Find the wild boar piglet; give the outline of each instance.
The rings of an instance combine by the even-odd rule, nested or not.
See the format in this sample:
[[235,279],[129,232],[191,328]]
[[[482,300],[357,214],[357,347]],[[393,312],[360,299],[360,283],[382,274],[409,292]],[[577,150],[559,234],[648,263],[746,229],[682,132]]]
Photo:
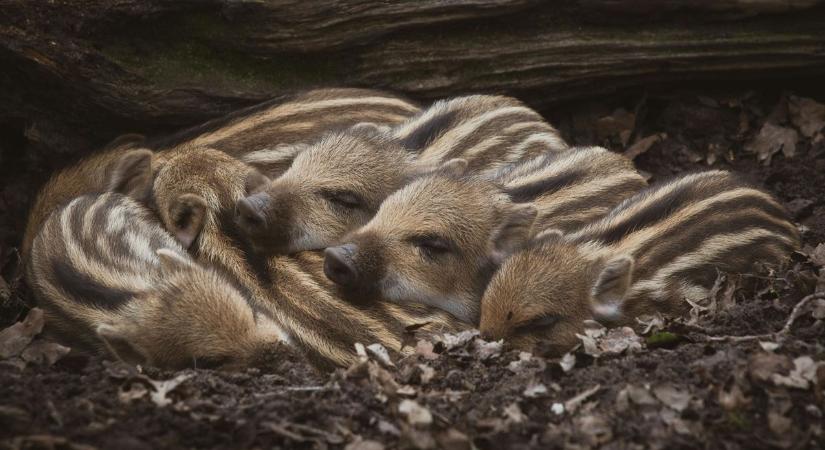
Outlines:
[[584,320],[595,320],[610,325],[635,325],[635,317],[658,312],[671,315],[684,314],[690,307],[686,300],[697,301],[706,298],[719,273],[742,273],[751,271],[758,265],[780,265],[799,244],[799,234],[783,208],[772,196],[741,181],[733,174],[723,171],[707,171],[688,175],[647,189],[620,204],[601,219],[576,232],[565,234],[552,229],[540,233],[529,245],[506,260],[492,278],[481,301],[480,331],[489,339],[504,339],[512,346],[529,351],[542,339],[549,351],[560,355],[577,343],[576,333],[582,333]]
[[600,148],[579,148],[556,154],[538,156],[495,174],[473,175],[466,173],[466,160],[451,159],[437,171],[419,178],[387,198],[371,221],[343,239],[344,244],[326,249],[325,271],[329,278],[358,297],[357,292],[378,292],[387,299],[401,303],[422,303],[440,308],[469,323],[477,323],[481,296],[493,273],[506,257],[526,243],[531,236],[537,219],[541,225],[568,229],[605,214],[609,207],[632,195],[646,185],[645,181],[624,157]]
[[514,99],[507,97],[476,95],[437,102],[416,116],[395,127],[386,127],[364,122],[347,130],[328,134],[298,154],[290,168],[281,176],[260,186],[250,186],[256,192],[237,203],[236,221],[253,246],[265,254],[286,254],[304,250],[321,249],[335,244],[347,233],[365,224],[375,214],[383,200],[416,177],[436,169],[446,161],[458,157],[466,159],[470,172],[494,171],[505,164],[549,152],[563,152],[567,147],[554,128],[545,122],[539,114]]

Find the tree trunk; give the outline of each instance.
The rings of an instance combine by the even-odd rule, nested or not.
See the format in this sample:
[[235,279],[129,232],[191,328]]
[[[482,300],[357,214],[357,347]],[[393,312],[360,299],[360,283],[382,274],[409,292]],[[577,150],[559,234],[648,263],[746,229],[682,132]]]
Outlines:
[[302,88],[332,85],[383,87],[426,100],[466,92],[507,92],[537,106],[649,84],[702,80],[808,76],[825,73],[825,11],[820,0],[680,0],[669,2],[649,0],[580,0],[561,4],[537,0],[486,0],[386,2],[359,0],[214,0],[202,1],[140,0],[2,0],[0,14],[0,119],[0,124],[24,124],[27,137],[57,151],[86,151],[90,146],[124,132],[162,132],[215,117],[233,109]]

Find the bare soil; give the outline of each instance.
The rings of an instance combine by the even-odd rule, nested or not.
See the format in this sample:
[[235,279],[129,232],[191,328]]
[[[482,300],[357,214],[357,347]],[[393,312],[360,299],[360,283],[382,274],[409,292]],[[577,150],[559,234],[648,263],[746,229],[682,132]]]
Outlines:
[[[331,373],[317,373],[298,358],[277,359],[267,366],[233,374],[194,369],[176,373],[146,370],[142,373],[118,363],[70,353],[51,366],[13,358],[0,363],[0,448],[337,448],[362,449],[401,448],[650,448],[825,448],[825,396],[825,302],[813,301],[796,319],[787,335],[769,336],[784,327],[794,306],[806,295],[825,289],[825,246],[815,249],[825,236],[825,129],[808,136],[801,132],[797,98],[785,93],[684,91],[675,94],[626,96],[556,109],[547,115],[573,143],[605,145],[619,152],[631,147],[639,168],[651,175],[651,183],[688,171],[712,168],[735,169],[776,195],[803,227],[805,248],[786,270],[727,279],[714,304],[691,322],[667,320],[635,341],[643,347],[595,357],[580,348],[564,361],[506,351],[476,341],[436,343],[432,353],[423,342],[416,354],[387,367],[373,360]],[[25,315],[26,290],[16,290],[5,304],[2,323],[9,324]],[[788,136],[759,138],[765,122],[796,132],[795,149],[790,153]],[[20,238],[21,220],[6,220],[0,233],[6,243]],[[4,195],[30,197],[34,185],[23,182],[3,186]],[[14,251],[7,246],[3,276],[13,281]],[[748,148],[772,155],[769,165]],[[663,132],[650,147],[638,142]],[[768,335],[758,339],[723,338],[724,336]],[[801,119],[814,120],[815,112],[807,111]]]

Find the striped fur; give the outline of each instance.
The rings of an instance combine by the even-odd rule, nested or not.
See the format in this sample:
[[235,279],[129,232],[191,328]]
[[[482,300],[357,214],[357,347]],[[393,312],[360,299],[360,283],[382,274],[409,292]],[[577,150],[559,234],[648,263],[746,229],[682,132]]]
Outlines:
[[262,252],[268,254],[286,254],[304,250],[320,249],[335,244],[342,236],[364,224],[374,215],[382,201],[390,194],[417,176],[430,171],[452,158],[466,159],[470,172],[494,172],[504,165],[548,152],[559,153],[568,148],[556,131],[535,112],[518,101],[510,97],[476,95],[437,102],[418,115],[392,129],[362,125],[346,131],[328,134],[298,155],[293,165],[280,177],[269,183],[238,205],[238,223],[253,244]]
[[140,147],[157,151],[158,155],[152,166],[157,170],[165,159],[181,151],[196,151],[202,148],[216,149],[236,157],[244,157],[255,167],[272,177],[279,175],[291,164],[292,160],[306,145],[330,130],[347,128],[358,123],[367,122],[388,126],[399,124],[420,111],[415,104],[385,92],[363,89],[337,88],[312,90],[286,98],[280,98],[238,111],[168,137],[146,141],[141,136],[129,135],[119,138],[98,153],[54,175],[40,191],[30,212],[21,248],[24,259],[28,257],[32,241],[46,218],[54,209],[79,195],[106,191],[105,177],[126,151]]
[[376,290],[389,299],[399,302],[415,301],[444,309],[464,321],[474,323],[478,320],[481,295],[497,264],[532,235],[533,231],[550,227],[570,231],[605,214],[609,209],[642,189],[646,183],[626,158],[602,148],[574,148],[561,154],[549,153],[482,176],[468,176],[458,166],[451,170],[442,170],[419,178],[388,197],[371,221],[344,239],[345,244],[328,249],[329,276],[337,282],[356,290]]
[[46,312],[48,328],[64,341],[77,348],[102,352],[108,351],[129,362],[174,369],[195,366],[242,367],[253,363],[279,336],[258,325],[243,295],[216,271],[199,266],[145,208],[126,196],[114,192],[105,194],[80,196],[57,210],[48,218],[33,244],[32,257],[27,267],[27,277],[39,303]]
[[706,298],[719,273],[742,273],[751,271],[760,264],[779,265],[799,244],[798,231],[773,197],[738,180],[736,176],[724,171],[709,171],[689,175],[647,189],[621,203],[601,219],[567,236],[553,231],[540,236],[525,250],[508,259],[493,278],[482,300],[481,330],[494,339],[507,338],[514,346],[529,349],[541,338],[547,339],[557,352],[563,352],[576,342],[575,333],[580,332],[583,320],[594,319],[616,324],[633,325],[635,317],[656,312],[674,315],[684,313],[689,306],[685,300],[696,301]]
[[[426,324],[420,331],[426,333],[457,330],[463,327],[448,315],[434,309],[412,305],[400,306],[379,299],[353,304],[341,297],[341,292],[323,276],[323,255],[307,252],[289,256],[264,258],[250,251],[233,222],[233,206],[245,193],[244,181],[253,169],[239,161],[217,151],[183,152],[166,162],[153,182],[154,204],[167,226],[186,228],[185,222],[192,217],[177,199],[194,194],[205,198],[206,216],[190,249],[198,261],[218,269],[236,284],[243,287],[243,293],[254,309],[270,319],[273,327],[283,333],[285,342],[302,353],[316,366],[326,368],[348,365],[356,361],[354,343],[381,343],[391,351],[401,351],[406,326]],[[208,174],[195,168],[202,166],[220,167],[220,173]],[[191,176],[195,171],[202,176]]]

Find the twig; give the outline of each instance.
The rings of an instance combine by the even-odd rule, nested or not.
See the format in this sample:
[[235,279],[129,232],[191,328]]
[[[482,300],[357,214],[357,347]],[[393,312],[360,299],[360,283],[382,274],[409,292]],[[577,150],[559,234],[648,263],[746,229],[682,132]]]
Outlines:
[[[710,342],[747,342],[765,340],[778,340],[782,341],[790,335],[791,329],[796,320],[801,316],[805,307],[814,300],[825,299],[825,292],[818,292],[805,297],[796,304],[782,329],[776,332],[758,335],[732,336],[707,336],[703,339]],[[705,330],[701,327],[695,326],[696,329]]]

